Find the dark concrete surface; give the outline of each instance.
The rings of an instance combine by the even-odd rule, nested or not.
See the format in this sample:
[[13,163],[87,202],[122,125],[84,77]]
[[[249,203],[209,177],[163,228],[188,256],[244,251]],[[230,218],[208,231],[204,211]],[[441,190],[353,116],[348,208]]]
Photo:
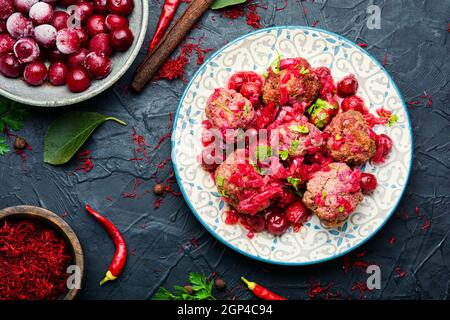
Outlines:
[[[0,207],[27,204],[45,207],[63,216],[78,234],[86,255],[86,280],[79,299],[149,299],[161,285],[171,288],[175,284],[185,285],[189,271],[216,273],[225,279],[229,290],[217,297],[248,299],[254,297],[240,286],[240,276],[244,275],[292,299],[307,299],[310,284],[319,281],[323,284],[333,283],[332,292],[339,291],[341,298],[359,298],[359,291],[351,289],[355,282],[366,280],[367,275],[356,267],[344,273],[344,258],[309,267],[278,267],[251,260],[227,248],[212,237],[193,216],[182,198],[166,194],[159,209],[154,209],[155,195],[145,192],[158,180],[165,180],[170,174],[170,163],[162,170],[154,165],[170,156],[170,140],[165,140],[159,149],[151,153],[153,164],[129,162],[133,149],[131,138],[134,127],[153,148],[166,132],[170,112],[175,112],[185,86],[183,81],[158,81],[151,84],[139,95],[125,90],[137,63],[115,87],[89,101],[73,107],[54,110],[34,109],[21,133],[33,147],[27,162],[22,163],[16,154],[0,157]],[[415,138],[413,170],[406,192],[396,213],[379,233],[355,252],[349,255],[350,261],[362,260],[381,266],[383,289],[363,294],[367,299],[448,299],[450,283],[450,215],[450,170],[449,53],[450,45],[448,27],[450,15],[450,1],[366,1],[340,0],[318,1],[288,1],[288,8],[276,10],[284,1],[258,1],[265,8],[258,8],[263,27],[278,25],[310,25],[318,21],[318,27],[340,34],[358,43],[368,43],[367,50],[380,61],[384,61],[387,52],[386,68],[393,77],[407,102],[418,100],[420,104],[409,109]],[[55,167],[43,163],[43,140],[47,126],[60,114],[71,109],[95,111],[116,116],[128,123],[126,128],[111,122],[100,127],[81,150],[92,150],[94,169],[87,173],[74,171],[81,163],[75,159],[65,166]],[[106,270],[114,251],[113,245],[105,232],[83,209],[85,203],[89,203],[110,218],[124,234],[130,251],[125,272],[116,282],[100,287],[98,283]],[[204,35],[204,47],[218,49],[226,42],[252,31],[245,18],[230,20],[210,10],[191,34],[194,39]],[[369,30],[366,26],[366,8],[373,3],[382,8],[381,30]],[[159,16],[160,1],[152,0],[150,10],[149,39]],[[121,193],[132,191],[134,177],[144,180],[138,191],[143,197],[136,199],[122,198]],[[422,95],[425,90],[432,96],[433,106],[428,106]],[[186,78],[191,76],[198,67],[193,61],[188,68]],[[144,47],[136,61],[141,61],[145,54]],[[430,222],[430,228],[422,228],[428,218]],[[415,207],[420,209],[420,217],[416,216]],[[393,236],[396,240],[394,244],[389,244]],[[401,276],[398,268],[407,274]],[[365,251],[364,257],[356,256]]]

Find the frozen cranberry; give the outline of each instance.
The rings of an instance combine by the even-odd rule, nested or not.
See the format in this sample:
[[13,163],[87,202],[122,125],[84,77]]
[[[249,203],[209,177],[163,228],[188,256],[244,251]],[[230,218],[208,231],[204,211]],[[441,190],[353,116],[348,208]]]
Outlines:
[[134,3],[133,0],[107,0],[107,5],[110,12],[116,14],[124,16],[130,14],[134,7]]
[[68,24],[69,15],[67,12],[63,11],[54,11],[52,22],[52,24],[56,29],[58,31],[62,29],[67,28]]
[[94,11],[94,6],[91,2],[83,1],[82,1],[77,4],[77,5],[80,11],[79,13],[81,22],[83,22],[87,21],[88,18],[93,15]]
[[361,177],[360,182],[361,191],[365,194],[368,194],[372,192],[376,189],[377,185],[377,181],[376,177],[372,174],[368,173],[361,173]]
[[257,215],[253,216],[243,216],[243,224],[248,227],[249,230],[253,232],[257,233],[261,232],[265,230],[265,220],[263,216],[261,215]]
[[344,99],[341,103],[341,107],[343,111],[354,110],[354,111],[358,111],[363,114],[366,114],[368,111],[366,107],[365,106],[363,99],[358,96],[349,96]]
[[47,76],[47,68],[43,62],[37,61],[38,62],[34,62],[30,63],[25,67],[23,77],[24,75],[24,80],[29,84],[34,86],[38,86],[42,84],[46,78]]
[[105,18],[101,15],[96,14],[98,15],[94,15],[90,16],[86,23],[86,27],[88,34],[92,37],[100,33],[104,33],[108,30],[106,30]]
[[10,15],[14,13],[14,4],[13,0],[0,0],[0,20],[7,19]]
[[22,13],[16,12],[15,12],[8,18],[6,26],[7,26],[7,29],[11,36],[15,38],[19,38],[28,37],[32,36],[33,32],[33,28],[32,21],[24,16]]
[[56,40],[57,30],[51,25],[47,24],[43,24],[38,26],[34,29],[34,38],[39,45],[45,48],[51,48],[55,46]]
[[84,91],[88,88],[89,88],[91,84],[91,80],[88,73],[85,68],[78,66],[76,67],[72,67],[69,72],[66,78],[67,85],[70,91],[76,93]]
[[288,221],[284,215],[278,212],[272,212],[267,215],[266,220],[266,227],[269,233],[270,233],[277,236],[285,233],[289,226],[289,222]]
[[23,67],[17,59],[11,52],[0,57],[0,73],[7,77],[14,78],[16,78],[22,74],[22,69]]
[[59,1],[62,6],[67,7],[76,3],[78,1],[76,0],[61,0]]
[[97,52],[105,54],[106,56],[110,56],[112,52],[112,47],[111,47],[109,35],[105,33],[101,33],[96,35],[90,40],[89,46],[89,50],[92,52]]
[[9,53],[13,51],[13,47],[16,41],[14,38],[13,38],[8,34],[0,34],[0,56],[4,54]]
[[112,47],[118,51],[126,51],[131,45],[133,43],[134,37],[131,31],[128,27],[119,27],[112,32],[111,37],[111,43]]
[[103,13],[103,14],[107,12],[108,10],[107,4],[107,0],[94,0],[93,3],[94,7],[94,11],[98,13]]
[[14,0],[14,8],[16,8],[16,11],[22,12],[24,14],[28,14],[28,13],[33,5],[39,2],[39,0]]
[[24,38],[17,40],[13,48],[14,53],[20,63],[28,63],[34,61],[35,61],[39,58],[40,54],[40,49],[37,43],[33,39],[29,38]]
[[291,205],[286,209],[286,218],[293,226],[297,225],[297,226],[305,222],[309,217],[310,216],[309,211],[301,201],[297,201]]
[[374,157],[373,155],[372,161],[376,163],[382,163],[384,162],[386,157],[392,149],[393,143],[390,137],[385,134],[380,134],[375,138],[376,150]]
[[68,65],[71,66],[78,66],[82,65],[83,62],[89,52],[86,48],[80,48],[78,51],[69,55],[68,55],[66,60]]
[[70,54],[75,52],[79,49],[80,45],[80,39],[78,35],[78,32],[74,29],[65,28],[58,31],[56,39],[56,46],[60,52],[61,51],[64,54]]
[[337,83],[337,92],[340,97],[344,98],[356,94],[358,87],[358,83],[354,75],[350,74],[342,79]]
[[80,47],[82,47],[84,48],[88,46],[89,40],[89,36],[85,28],[79,27],[81,28],[75,28],[75,29],[77,32],[80,39]]
[[66,77],[68,73],[69,69],[64,63],[59,62],[55,62],[50,65],[48,72],[48,78],[50,83],[56,86],[64,85],[66,81]]
[[112,67],[112,62],[108,57],[103,54],[95,52],[90,52],[86,57],[83,63],[83,65],[89,73],[93,79],[100,79],[104,78],[110,74]]
[[53,48],[47,52],[47,56],[51,63],[52,62],[64,62],[66,57],[65,55],[60,52],[57,48]]
[[35,25],[46,24],[51,22],[53,17],[53,9],[51,5],[47,3],[43,2],[38,2],[32,6],[29,12],[29,16]]
[[251,102],[254,107],[259,106],[260,102],[259,103],[259,99],[261,92],[261,86],[257,83],[251,82],[247,82],[242,85],[242,86],[240,90],[240,93]]
[[1,21],[0,19],[0,33],[6,33],[8,32],[6,26],[6,20]]
[[41,1],[49,4],[53,6],[51,7],[55,7],[56,5],[56,3],[60,0],[41,0]]
[[125,17],[114,14],[109,14],[105,19],[106,28],[110,31],[112,31],[120,27],[128,27],[129,23],[128,19]]

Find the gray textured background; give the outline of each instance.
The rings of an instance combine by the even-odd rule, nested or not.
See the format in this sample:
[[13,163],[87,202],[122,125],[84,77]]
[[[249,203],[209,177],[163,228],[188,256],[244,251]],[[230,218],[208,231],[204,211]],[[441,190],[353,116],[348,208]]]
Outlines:
[[[192,215],[182,198],[166,195],[159,209],[153,209],[155,197],[151,192],[139,199],[123,199],[121,193],[132,191],[133,177],[144,179],[140,193],[152,187],[156,180],[163,180],[170,175],[170,163],[164,170],[156,168],[155,164],[170,156],[170,140],[166,140],[155,153],[153,164],[139,165],[130,161],[132,154],[131,136],[133,127],[144,136],[151,146],[155,146],[169,123],[168,111],[175,112],[185,85],[181,80],[152,82],[141,94],[133,94],[124,89],[130,80],[136,63],[114,88],[87,102],[73,107],[54,110],[34,109],[21,133],[33,147],[27,162],[22,163],[16,154],[0,157],[0,207],[27,204],[42,206],[62,215],[78,234],[86,254],[87,275],[80,299],[149,299],[160,286],[184,285],[189,271],[216,273],[225,279],[229,289],[218,297],[249,299],[253,296],[241,288],[239,278],[242,274],[291,299],[307,299],[310,282],[333,283],[332,292],[340,291],[342,298],[359,298],[359,292],[351,290],[353,283],[366,280],[366,273],[354,267],[346,274],[343,269],[344,258],[309,267],[279,267],[253,261],[230,250],[213,238]],[[395,80],[407,102],[417,100],[421,103],[410,110],[415,140],[413,171],[405,194],[396,214],[376,236],[348,257],[352,260],[363,260],[380,265],[382,273],[382,289],[365,294],[365,298],[415,298],[447,299],[450,286],[450,243],[448,239],[450,223],[449,208],[450,203],[449,80],[450,73],[448,20],[450,16],[450,1],[400,1],[353,1],[347,0],[311,1],[289,0],[286,10],[275,10],[284,4],[280,1],[258,1],[268,9],[258,8],[263,26],[284,25],[310,25],[317,19],[318,27],[340,34],[358,43],[368,42],[368,51],[381,61],[388,55],[386,67]],[[47,127],[58,115],[70,109],[90,110],[116,116],[128,123],[128,128],[110,122],[98,129],[82,150],[89,149],[93,151],[94,169],[89,173],[73,172],[81,164],[75,159],[66,166],[53,167],[43,163],[43,139]],[[119,280],[103,287],[98,285],[115,250],[105,231],[82,209],[87,202],[111,219],[124,234],[130,252],[125,272]],[[234,21],[210,10],[191,34],[195,38],[204,36],[204,47],[218,49],[226,42],[251,31],[244,16]],[[368,30],[366,26],[366,8],[373,2],[382,8],[381,30]],[[151,1],[149,39],[156,24],[160,9],[160,1]],[[433,97],[433,105],[429,107],[421,96],[425,90]],[[188,68],[187,79],[199,68],[193,61]],[[429,230],[421,230],[427,217],[431,224]],[[398,267],[407,273],[403,278],[394,270]],[[141,61],[145,54],[144,47],[136,60]],[[415,214],[415,206],[420,207],[420,217]],[[394,235],[397,240],[392,246],[389,241]],[[362,259],[355,256],[362,252],[367,252]]]

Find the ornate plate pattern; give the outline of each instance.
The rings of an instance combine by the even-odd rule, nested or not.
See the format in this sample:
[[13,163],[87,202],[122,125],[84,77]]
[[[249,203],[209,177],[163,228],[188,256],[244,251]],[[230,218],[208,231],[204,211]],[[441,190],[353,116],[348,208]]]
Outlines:
[[[373,236],[386,222],[393,213],[405,189],[411,168],[412,152],[412,138],[411,125],[405,104],[393,80],[378,62],[366,52],[353,43],[338,35],[317,28],[299,27],[275,27],[258,31],[244,36],[230,43],[213,55],[197,72],[187,87],[178,108],[172,136],[172,157],[176,174],[180,188],[191,210],[203,225],[218,239],[231,248],[247,256],[269,263],[289,265],[301,265],[317,263],[338,257],[356,248]],[[249,239],[245,230],[239,225],[226,225],[223,219],[227,206],[218,194],[210,175],[202,169],[197,159],[202,147],[200,140],[202,128],[201,123],[205,118],[204,109],[208,98],[215,88],[225,86],[227,80],[235,71],[250,70],[263,72],[275,57],[277,49],[284,57],[304,57],[314,66],[329,66],[335,79],[339,79],[350,73],[355,74],[359,82],[358,94],[362,96],[372,111],[381,106],[387,107],[398,115],[399,121],[392,127],[377,127],[376,132],[388,134],[394,140],[394,147],[385,164],[373,166],[369,163],[363,167],[363,171],[375,174],[380,184],[372,196],[367,196],[354,213],[342,227],[331,229],[324,228],[315,215],[297,234],[290,230],[282,237],[275,237],[265,232],[255,235],[254,239]]]

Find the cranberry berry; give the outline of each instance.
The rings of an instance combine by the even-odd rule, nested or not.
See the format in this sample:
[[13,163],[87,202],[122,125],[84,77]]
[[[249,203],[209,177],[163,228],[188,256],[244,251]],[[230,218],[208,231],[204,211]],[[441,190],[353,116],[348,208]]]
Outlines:
[[22,74],[22,66],[17,59],[14,54],[10,53],[4,55],[0,57],[0,73],[7,77],[14,78],[16,78]]
[[356,94],[358,87],[358,83],[354,75],[352,74],[349,75],[345,77],[337,83],[337,92],[340,97],[343,98],[354,95]]
[[118,51],[126,51],[131,45],[133,43],[134,37],[131,31],[128,27],[119,27],[112,32],[111,37],[111,44],[114,49]]
[[78,1],[76,0],[60,0],[60,4],[65,7],[67,7],[76,3]]
[[30,10],[33,5],[39,2],[39,0],[13,0],[15,10],[22,13],[26,15],[28,14]]
[[376,177],[372,174],[368,173],[361,173],[360,185],[362,193],[365,194],[369,194],[375,190],[377,186],[377,181]]
[[110,12],[118,15],[125,16],[126,16],[131,13],[134,7],[134,3],[133,0],[107,0],[107,5]]
[[346,98],[341,102],[341,107],[343,111],[354,110],[354,111],[358,111],[363,114],[366,114],[368,111],[366,107],[365,106],[363,99],[358,96],[350,96]]
[[253,216],[246,216],[242,219],[244,219],[244,223],[250,231],[257,233],[261,232],[265,230],[265,220],[263,216],[261,215],[257,215]]
[[50,83],[56,86],[64,85],[66,81],[66,77],[68,73],[69,69],[64,63],[59,62],[55,62],[50,65],[48,72],[48,78]]
[[302,201],[298,201],[290,205],[286,210],[286,218],[292,225],[296,226],[300,225],[306,221],[309,217],[310,216],[309,211],[303,203]]
[[103,14],[107,13],[108,9],[107,2],[107,0],[94,0],[93,3],[94,7],[94,11],[97,13]]
[[57,32],[56,28],[51,25],[47,24],[43,24],[38,26],[34,29],[34,38],[39,45],[45,48],[51,48],[55,46],[56,40]]
[[112,62],[108,57],[103,54],[95,52],[90,52],[86,57],[83,63],[83,65],[89,73],[93,79],[100,79],[104,78],[110,74],[112,67]]
[[33,62],[26,65],[24,72],[24,80],[29,84],[34,86],[38,86],[42,84],[46,78],[47,76],[47,69],[44,63],[39,61],[35,62]]
[[2,20],[7,19],[10,15],[14,13],[14,5],[13,0],[0,0],[0,20]]
[[102,33],[95,35],[90,41],[89,46],[89,50],[92,52],[96,52],[105,54],[106,56],[110,56],[112,52],[112,48],[110,42],[110,38],[108,34],[104,33]]
[[53,15],[52,23],[51,23],[56,29],[58,31],[62,29],[67,28],[68,24],[69,15],[67,12],[63,11],[55,11]]
[[82,65],[83,62],[86,57],[89,53],[89,51],[85,48],[80,48],[78,51],[67,56],[67,64],[72,67],[74,66],[78,66]]
[[86,23],[86,27],[88,34],[92,37],[100,33],[105,33],[107,30],[104,16],[100,15],[96,14],[98,15],[94,15],[90,16]]
[[288,221],[284,215],[278,212],[272,212],[267,215],[266,220],[266,225],[268,232],[272,234],[273,235],[277,236],[281,235],[285,233],[289,226],[289,222]]
[[32,6],[29,12],[29,16],[32,21],[35,25],[46,24],[51,22],[53,17],[53,9],[51,5],[47,3],[43,2],[38,2]]
[[93,15],[94,11],[94,5],[90,2],[84,1],[82,1],[78,3],[77,4],[79,11],[80,17],[80,21],[83,22],[87,21],[88,18]]
[[106,27],[109,31],[113,31],[118,28],[121,27],[128,27],[129,23],[128,19],[125,17],[114,14],[110,14],[106,16],[105,21]]
[[14,38],[13,38],[8,34],[0,34],[0,56],[4,54],[9,53],[13,51],[13,47],[16,41]]
[[14,45],[13,50],[15,55],[20,63],[27,63],[35,61],[40,57],[40,49],[37,43],[33,39],[29,38],[22,38],[17,41]]
[[52,62],[64,62],[66,57],[65,55],[60,52],[57,48],[54,48],[47,52],[47,56],[51,63]]
[[16,12],[15,11],[8,19],[6,23],[6,25],[7,29],[11,36],[12,36],[17,39],[20,38],[28,37],[32,36],[33,32],[33,25],[31,20],[25,17],[22,13]]
[[85,68],[78,66],[76,67],[72,67],[69,72],[66,78],[67,85],[70,91],[74,93],[78,93],[84,91],[89,88],[91,84],[91,80],[88,73]]
[[79,28],[75,28],[76,32],[77,31],[80,41],[80,47],[84,48],[88,46],[89,40],[89,36],[85,28],[81,27]]
[[79,49],[80,45],[80,39],[78,35],[78,32],[74,29],[65,28],[58,31],[56,39],[56,45],[59,51],[60,51],[64,54],[70,54],[75,52]]

